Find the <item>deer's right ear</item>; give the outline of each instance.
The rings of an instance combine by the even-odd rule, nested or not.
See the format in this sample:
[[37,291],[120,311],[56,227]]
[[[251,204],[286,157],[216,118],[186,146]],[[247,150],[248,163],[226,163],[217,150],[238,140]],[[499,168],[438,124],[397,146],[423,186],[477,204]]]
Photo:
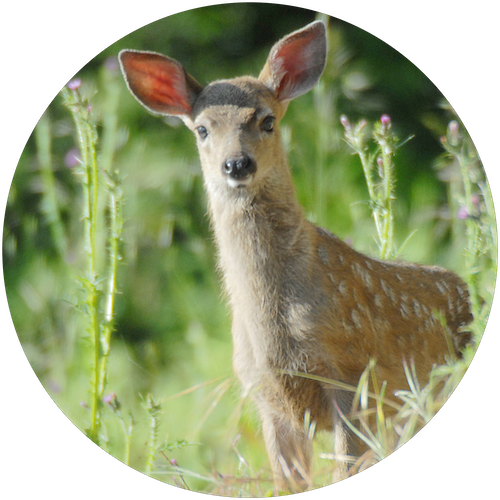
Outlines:
[[316,21],[288,35],[274,45],[269,54],[268,59],[259,77],[262,82],[275,93],[277,100],[285,102],[295,98],[311,90],[317,83],[325,67],[327,51],[326,25],[320,21]]
[[161,114],[181,116],[189,116],[193,105],[202,88],[200,84],[184,70],[183,66],[175,60],[157,53],[128,50],[122,50],[119,54],[120,66],[129,90],[139,102],[152,112]]

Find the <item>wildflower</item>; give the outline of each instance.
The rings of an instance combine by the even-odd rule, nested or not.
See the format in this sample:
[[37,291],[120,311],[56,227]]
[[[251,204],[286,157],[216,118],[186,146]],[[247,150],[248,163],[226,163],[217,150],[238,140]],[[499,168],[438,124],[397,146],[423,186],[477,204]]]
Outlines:
[[464,220],[468,218],[469,214],[467,208],[464,206],[460,206],[457,212],[457,218],[460,220]]
[[448,128],[449,132],[449,141],[452,146],[457,146],[459,141],[459,125],[457,121],[456,120],[452,120],[449,124]]
[[367,121],[363,118],[358,124],[358,126],[359,130],[361,130],[367,125]]
[[176,466],[178,463],[176,459],[174,457],[171,461],[171,464],[174,466]]
[[77,90],[81,85],[81,79],[77,78],[74,78],[67,84],[68,88],[72,90]]
[[116,394],[113,392],[111,392],[111,393],[103,397],[103,402],[106,403],[110,404],[112,401],[116,399]]
[[471,196],[471,201],[473,205],[477,208],[479,207],[480,203],[480,198],[478,194],[477,193],[473,193]]
[[341,123],[343,127],[347,130],[350,126],[349,120],[348,119],[346,115],[341,115],[340,120]]
[[386,126],[387,126],[391,123],[391,119],[387,114],[383,114],[380,119],[381,123]]
[[65,166],[69,168],[73,168],[80,164],[81,162],[81,155],[79,149],[75,148],[70,148],[72,149],[68,150],[64,158],[64,162]]
[[120,409],[121,405],[115,393],[111,391],[111,393],[103,397],[102,400],[103,402],[108,404],[111,410],[115,412]]
[[391,126],[391,119],[387,114],[383,114],[380,119],[381,125],[381,132],[382,138]]

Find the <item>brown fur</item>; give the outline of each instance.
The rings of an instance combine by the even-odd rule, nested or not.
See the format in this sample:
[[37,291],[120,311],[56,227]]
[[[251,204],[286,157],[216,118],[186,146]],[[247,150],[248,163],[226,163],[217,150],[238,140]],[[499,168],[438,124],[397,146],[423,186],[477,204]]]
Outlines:
[[[304,427],[304,417],[309,417],[318,430],[334,431],[336,455],[354,455],[360,451],[335,408],[335,403],[346,415],[351,410],[352,394],[314,380],[286,373],[301,372],[357,385],[360,376],[372,357],[375,361],[378,381],[387,380],[387,394],[407,386],[402,360],[412,360],[422,381],[434,365],[445,361],[451,339],[457,356],[469,335],[457,333],[472,320],[466,285],[453,273],[440,268],[376,260],[360,254],[333,235],[307,221],[297,201],[279,130],[279,124],[290,100],[312,88],[323,71],[326,54],[325,30],[323,23],[314,23],[289,35],[275,45],[259,78],[245,77],[214,82],[203,89],[175,60],[153,53],[122,51],[120,61],[129,87],[138,100],[152,111],[179,116],[198,137],[198,145],[221,267],[233,314],[234,370],[245,388],[255,388],[255,398],[262,420],[265,441],[278,487],[305,487],[309,479],[310,437]],[[243,157],[248,171],[233,179],[226,171]],[[435,310],[445,318],[447,327],[435,318]]]

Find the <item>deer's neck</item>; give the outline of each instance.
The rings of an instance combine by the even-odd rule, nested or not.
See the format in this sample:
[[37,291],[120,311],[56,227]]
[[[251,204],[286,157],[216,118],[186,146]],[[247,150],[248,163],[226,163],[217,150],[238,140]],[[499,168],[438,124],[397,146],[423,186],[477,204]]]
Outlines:
[[293,280],[309,267],[310,244],[306,228],[307,224],[301,208],[295,198],[293,186],[290,179],[284,178],[280,186],[267,186],[254,195],[243,192],[239,194],[234,190],[229,190],[225,193],[209,193],[209,201],[217,243],[219,250],[220,262],[233,311],[241,307],[260,310],[269,309],[269,314],[274,314],[279,307],[278,300],[287,296],[287,289],[293,289]]

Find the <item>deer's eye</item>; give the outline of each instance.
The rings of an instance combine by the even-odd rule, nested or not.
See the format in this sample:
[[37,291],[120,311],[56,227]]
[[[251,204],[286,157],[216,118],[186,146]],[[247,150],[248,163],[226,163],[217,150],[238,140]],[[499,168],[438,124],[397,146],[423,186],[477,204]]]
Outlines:
[[275,118],[274,116],[267,116],[263,121],[261,125],[261,129],[266,132],[272,132],[274,128],[274,124]]
[[196,128],[198,135],[202,140],[206,138],[208,136],[208,132],[206,128],[204,126],[200,126]]

